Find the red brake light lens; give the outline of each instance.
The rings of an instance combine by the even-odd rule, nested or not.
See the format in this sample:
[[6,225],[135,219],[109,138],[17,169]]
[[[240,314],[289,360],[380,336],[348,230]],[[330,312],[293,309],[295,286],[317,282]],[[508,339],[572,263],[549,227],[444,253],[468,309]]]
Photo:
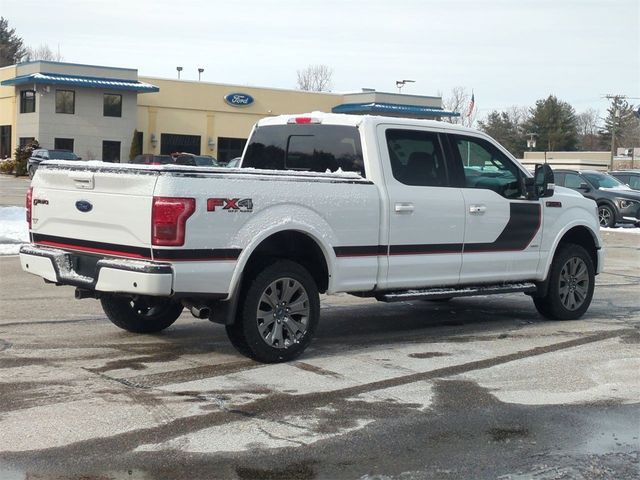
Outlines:
[[32,203],[33,187],[29,186],[26,196],[26,220],[28,223],[28,227],[30,231],[32,227]]
[[159,246],[183,246],[185,241],[186,221],[195,211],[195,198],[154,197],[152,209],[152,244]]
[[319,124],[321,123],[320,119],[316,118],[308,117],[294,117],[296,118],[291,118],[286,122],[289,124]]

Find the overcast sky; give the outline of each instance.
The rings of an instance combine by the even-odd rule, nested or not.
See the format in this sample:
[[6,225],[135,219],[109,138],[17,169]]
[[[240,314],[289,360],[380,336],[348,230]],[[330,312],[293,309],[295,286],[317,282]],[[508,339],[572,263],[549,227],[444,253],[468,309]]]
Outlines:
[[[573,105],[578,112],[592,106],[604,114],[608,103],[600,97],[609,93],[640,97],[640,0],[474,0],[181,0],[46,0],[0,0],[0,12],[29,46],[47,44],[70,62],[137,68],[140,75],[176,78],[176,66],[183,66],[182,79],[197,79],[197,67],[204,67],[203,81],[281,88],[296,88],[296,71],[312,64],[325,64],[333,69],[333,92],[359,91],[363,86],[395,93],[395,80],[412,79],[402,92],[423,95],[447,94],[457,85],[474,91],[480,118],[493,109],[503,109],[513,105],[532,106],[537,99],[553,94]],[[640,104],[640,99],[631,98],[629,103]]]

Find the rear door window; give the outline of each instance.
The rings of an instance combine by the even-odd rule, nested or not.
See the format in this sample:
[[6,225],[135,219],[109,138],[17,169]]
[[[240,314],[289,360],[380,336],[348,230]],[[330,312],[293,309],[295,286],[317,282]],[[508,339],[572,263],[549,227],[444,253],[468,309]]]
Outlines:
[[565,181],[564,186],[568,188],[575,189],[579,189],[579,188],[582,183],[586,183],[581,179],[580,175],[573,173],[567,173],[565,177]]
[[413,130],[390,129],[385,132],[392,171],[394,178],[405,185],[418,186],[448,186],[448,178],[442,151],[437,133],[425,131]]
[[364,177],[365,173],[359,130],[355,127],[349,126],[306,124],[294,125],[275,125],[258,127],[250,138],[242,164],[243,168],[248,167],[264,169],[327,172],[345,171],[358,173]]

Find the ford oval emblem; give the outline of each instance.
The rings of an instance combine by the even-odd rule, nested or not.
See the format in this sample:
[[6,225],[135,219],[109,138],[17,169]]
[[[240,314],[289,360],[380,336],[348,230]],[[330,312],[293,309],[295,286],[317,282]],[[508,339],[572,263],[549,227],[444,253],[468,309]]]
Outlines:
[[81,200],[75,203],[76,208],[81,212],[82,212],[86,213],[91,211],[93,207],[91,203],[87,201]]
[[230,93],[224,97],[225,102],[232,106],[237,107],[245,107],[250,105],[254,102],[254,98],[251,95],[243,93]]

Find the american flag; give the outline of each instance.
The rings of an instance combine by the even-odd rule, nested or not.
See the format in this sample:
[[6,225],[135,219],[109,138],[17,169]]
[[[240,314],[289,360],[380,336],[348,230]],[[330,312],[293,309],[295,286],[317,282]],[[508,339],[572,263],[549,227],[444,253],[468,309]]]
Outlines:
[[473,91],[472,92],[472,96],[470,102],[468,111],[466,116],[469,117],[471,116],[475,107],[475,99]]

